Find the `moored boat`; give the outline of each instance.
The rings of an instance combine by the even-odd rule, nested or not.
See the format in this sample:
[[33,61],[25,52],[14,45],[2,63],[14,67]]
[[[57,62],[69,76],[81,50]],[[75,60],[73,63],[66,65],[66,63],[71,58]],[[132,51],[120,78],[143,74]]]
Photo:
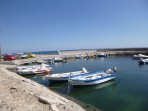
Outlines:
[[138,59],[142,58],[143,59],[147,59],[148,57],[147,55],[139,54],[137,55],[133,55],[133,59]]
[[63,58],[58,57],[52,58],[51,58],[44,60],[49,63],[60,62],[66,62],[67,60]]
[[96,56],[100,57],[107,57],[107,54],[103,53],[101,53]]
[[72,77],[71,76],[68,80],[70,84],[70,85],[77,86],[92,85],[94,85],[106,82],[110,80],[115,79],[116,75],[116,68],[113,68],[113,70],[109,69],[105,71],[100,71],[98,72],[85,74],[77,76]]
[[77,54],[79,55],[75,55],[75,59],[82,59],[86,57],[86,56],[82,54]]
[[49,80],[52,81],[67,81],[69,78],[69,76],[73,77],[79,75],[88,73],[88,71],[84,68],[83,67],[81,71],[68,72],[64,73],[58,73],[44,76]]
[[148,59],[144,59],[140,58],[139,63],[140,64],[148,64]]
[[52,69],[49,65],[43,64],[39,65],[29,66],[23,66],[17,67],[17,73],[21,75],[25,75],[38,74],[43,74],[43,73],[47,74],[52,73]]
[[[40,65],[23,65],[21,66],[17,66],[17,70],[28,68],[33,68],[40,67]],[[23,63],[26,64],[31,64],[29,63]],[[48,64],[47,66],[49,66]]]

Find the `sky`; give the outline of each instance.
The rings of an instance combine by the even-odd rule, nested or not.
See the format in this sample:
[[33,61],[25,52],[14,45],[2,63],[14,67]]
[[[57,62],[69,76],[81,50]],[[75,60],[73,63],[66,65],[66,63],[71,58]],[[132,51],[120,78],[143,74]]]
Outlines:
[[143,47],[148,47],[148,0],[0,0],[0,44],[2,49],[2,53],[6,53],[36,51],[44,51],[63,50],[86,49],[114,48],[120,48]]

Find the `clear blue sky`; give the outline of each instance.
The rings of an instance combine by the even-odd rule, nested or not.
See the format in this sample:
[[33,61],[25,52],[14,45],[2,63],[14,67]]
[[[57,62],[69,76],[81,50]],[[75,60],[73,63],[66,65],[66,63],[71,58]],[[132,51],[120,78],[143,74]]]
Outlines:
[[0,44],[2,48],[3,53],[19,52],[32,51],[51,50],[84,49],[109,48],[117,48],[140,47],[148,47],[148,0],[0,0]]

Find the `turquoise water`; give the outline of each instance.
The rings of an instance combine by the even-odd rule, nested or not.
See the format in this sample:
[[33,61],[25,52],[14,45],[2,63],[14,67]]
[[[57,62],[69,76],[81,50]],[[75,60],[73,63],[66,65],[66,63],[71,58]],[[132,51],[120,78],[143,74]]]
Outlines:
[[72,88],[69,94],[68,93],[67,83],[50,84],[50,82],[43,77],[30,77],[34,80],[48,87],[61,93],[66,94],[83,102],[86,103],[90,104],[104,111],[148,111],[148,65],[140,65],[139,66],[138,61],[134,60],[129,57],[120,57],[116,58],[111,57],[107,58],[102,58],[83,60],[68,60],[68,62],[64,63],[59,63],[51,65],[51,67],[53,67],[55,73],[62,72],[67,72],[72,71],[81,70],[82,67],[84,67],[92,72],[95,72],[100,70],[104,70],[108,68],[112,68],[116,66],[119,72],[117,76],[116,80],[110,81],[103,84],[93,86]]

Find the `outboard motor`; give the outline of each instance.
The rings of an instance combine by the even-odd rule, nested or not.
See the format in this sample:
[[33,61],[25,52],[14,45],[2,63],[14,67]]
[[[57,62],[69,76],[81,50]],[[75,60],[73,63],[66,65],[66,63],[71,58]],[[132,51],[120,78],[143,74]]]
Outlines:
[[88,71],[83,67],[82,69],[83,73],[87,73]]
[[115,73],[120,73],[118,72],[116,67],[114,67],[113,70]]

